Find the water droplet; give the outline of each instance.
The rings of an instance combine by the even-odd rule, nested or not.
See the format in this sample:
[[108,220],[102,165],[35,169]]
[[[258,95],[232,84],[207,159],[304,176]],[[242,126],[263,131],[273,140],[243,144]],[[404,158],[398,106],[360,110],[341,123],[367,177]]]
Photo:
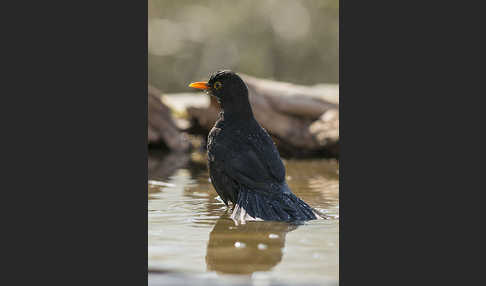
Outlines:
[[275,234],[272,233],[271,235],[270,233],[268,237],[271,239],[275,239],[279,237],[279,235]]
[[234,246],[237,248],[242,248],[246,247],[246,244],[242,242],[235,242]]
[[265,244],[261,243],[258,244],[258,249],[260,250],[264,250],[268,248],[269,247]]

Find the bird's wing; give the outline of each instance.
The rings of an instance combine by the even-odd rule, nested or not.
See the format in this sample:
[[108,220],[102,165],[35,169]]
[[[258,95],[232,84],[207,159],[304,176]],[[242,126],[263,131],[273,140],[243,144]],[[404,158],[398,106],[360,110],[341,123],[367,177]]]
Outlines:
[[262,159],[270,173],[276,181],[281,183],[285,181],[285,168],[281,159],[278,151],[276,147],[269,134],[262,128],[259,137],[263,143],[256,146],[253,143],[253,149],[256,150],[259,155]]
[[236,202],[238,195],[238,190],[239,188],[237,183],[230,177],[226,173],[223,166],[218,166],[218,164],[209,164],[210,172],[210,178],[213,185],[216,191],[225,204],[228,206],[228,200],[234,203]]
[[[243,137],[238,136],[233,144],[237,144],[249,147],[237,148],[236,151],[226,155],[230,155],[230,160],[226,160],[226,167],[231,173],[229,175],[239,182],[251,187],[261,187],[270,183],[276,183],[280,184],[285,182],[285,169],[277,149],[269,134],[261,127],[258,124],[257,127],[249,136]],[[247,144],[240,144],[244,142]]]
[[271,179],[268,169],[265,165],[258,157],[256,153],[253,150],[249,149],[248,150],[235,154],[231,159],[226,161],[226,172],[235,180],[241,184],[245,185],[251,188],[261,188],[265,186]]
[[[266,131],[262,129],[249,136],[238,136],[239,134],[227,137],[224,145],[219,143],[214,143],[209,153],[210,171],[215,177],[213,181],[216,190],[224,200],[228,199],[234,202],[237,197],[240,185],[246,186],[251,189],[267,192],[274,192],[281,188],[272,188],[285,182],[285,168],[281,160],[278,152],[272,140]],[[218,161],[212,158],[220,158]]]
[[225,173],[238,183],[255,190],[267,191],[271,191],[270,187],[272,183],[282,183],[284,180],[284,175],[280,174],[278,178],[274,175],[281,168],[285,174],[286,172],[280,159],[277,161],[269,161],[270,156],[262,156],[259,152],[252,149],[247,149],[244,151],[232,154],[229,160],[225,160]]

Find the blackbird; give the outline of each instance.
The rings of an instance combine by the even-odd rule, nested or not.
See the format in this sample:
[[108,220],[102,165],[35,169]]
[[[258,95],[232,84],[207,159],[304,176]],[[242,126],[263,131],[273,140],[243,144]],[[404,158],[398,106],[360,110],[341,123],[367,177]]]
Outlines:
[[222,200],[228,207],[228,201],[232,202],[233,206],[232,219],[242,223],[253,220],[293,221],[302,221],[320,218],[316,211],[292,193],[285,180],[285,169],[276,146],[265,129],[261,127],[254,117],[249,101],[247,86],[241,78],[233,72],[228,70],[223,70],[212,74],[208,82],[191,82],[190,87],[203,90],[216,98],[222,109],[216,122],[208,136],[207,146],[209,171],[211,182]]

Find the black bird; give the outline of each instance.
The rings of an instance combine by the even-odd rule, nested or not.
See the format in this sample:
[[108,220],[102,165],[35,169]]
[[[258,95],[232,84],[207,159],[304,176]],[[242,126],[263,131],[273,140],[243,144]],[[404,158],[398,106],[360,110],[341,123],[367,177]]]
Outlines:
[[233,212],[231,218],[238,222],[244,223],[249,220],[299,221],[310,220],[320,218],[312,208],[292,193],[285,180],[285,169],[275,145],[266,130],[261,127],[254,117],[249,101],[247,86],[238,75],[228,70],[223,70],[212,74],[208,82],[192,82],[189,87],[205,90],[211,95],[216,97],[222,109],[218,119],[209,134],[207,146],[209,172],[212,184],[222,200],[228,207],[228,200],[233,203]]

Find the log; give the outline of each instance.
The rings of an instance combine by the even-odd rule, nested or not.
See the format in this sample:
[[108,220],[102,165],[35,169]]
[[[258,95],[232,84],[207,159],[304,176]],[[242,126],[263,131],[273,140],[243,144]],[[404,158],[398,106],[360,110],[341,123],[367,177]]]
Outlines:
[[154,152],[149,152],[148,157],[148,176],[149,180],[167,180],[179,169],[187,164],[191,159],[190,155],[186,152],[168,152],[164,153],[161,151]]
[[[252,77],[247,75],[241,75],[248,87],[250,103],[256,119],[272,136],[280,152],[287,156],[298,156],[303,157],[321,154],[337,157],[339,153],[338,145],[339,141],[339,111],[338,86],[321,84],[313,86],[305,86]],[[220,111],[219,104],[212,96],[208,107],[187,107],[187,113],[192,124],[188,132],[201,134],[206,136],[216,120]]]
[[313,122],[309,127],[309,132],[315,137],[318,142],[319,146],[326,146],[328,151],[332,154],[339,154],[339,109],[330,109],[321,115],[319,119]]
[[170,150],[179,152],[188,151],[190,147],[190,143],[185,133],[182,132],[177,126],[172,116],[170,108],[168,107],[162,102],[161,97],[162,92],[149,84],[148,89],[148,144],[163,144]]
[[[320,85],[308,87],[308,86],[297,85],[289,83],[257,78],[246,75],[242,75],[243,80],[247,83],[248,87],[253,90],[253,95],[257,95],[260,97],[267,97],[273,109],[279,112],[300,117],[307,117],[312,119],[316,119],[328,109],[338,109],[338,91],[336,85]],[[249,95],[252,96],[252,91]]]

